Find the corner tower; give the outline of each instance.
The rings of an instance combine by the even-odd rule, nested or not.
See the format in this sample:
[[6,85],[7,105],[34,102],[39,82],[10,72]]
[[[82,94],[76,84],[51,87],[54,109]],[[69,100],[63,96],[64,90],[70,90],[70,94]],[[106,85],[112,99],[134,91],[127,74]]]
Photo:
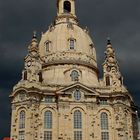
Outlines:
[[105,86],[109,87],[107,86],[114,88],[115,91],[120,91],[125,89],[124,85],[123,84],[123,78],[120,72],[118,62],[116,58],[115,52],[112,46],[112,44],[110,39],[108,39],[107,42],[107,44],[105,52],[105,60],[103,64],[103,81],[104,86]]

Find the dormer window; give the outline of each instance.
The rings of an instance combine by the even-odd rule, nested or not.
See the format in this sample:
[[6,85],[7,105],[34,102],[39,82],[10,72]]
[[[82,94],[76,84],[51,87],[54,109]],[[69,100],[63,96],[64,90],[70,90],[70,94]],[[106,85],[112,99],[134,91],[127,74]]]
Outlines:
[[68,1],[64,1],[64,13],[70,13],[71,11],[71,3]]
[[79,74],[78,73],[76,70],[74,70],[72,71],[70,77],[71,75],[71,80],[74,81],[78,81]]
[[70,49],[74,49],[75,47],[75,40],[73,39],[69,39],[69,47]]

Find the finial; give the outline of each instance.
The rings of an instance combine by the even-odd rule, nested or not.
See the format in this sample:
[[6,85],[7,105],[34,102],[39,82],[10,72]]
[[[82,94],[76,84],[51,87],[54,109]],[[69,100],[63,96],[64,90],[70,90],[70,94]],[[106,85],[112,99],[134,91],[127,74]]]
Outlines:
[[107,37],[107,45],[110,45],[111,44],[111,40],[110,37]]
[[33,31],[33,35],[31,43],[32,42],[37,42],[37,32],[35,31]]
[[35,30],[33,33],[33,39],[36,39],[37,37],[37,32]]

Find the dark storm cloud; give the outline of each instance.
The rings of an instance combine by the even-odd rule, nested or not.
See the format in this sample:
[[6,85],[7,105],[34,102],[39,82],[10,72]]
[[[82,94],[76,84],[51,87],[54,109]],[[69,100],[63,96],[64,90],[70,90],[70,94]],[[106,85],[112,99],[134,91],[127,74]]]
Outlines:
[[[94,38],[94,41],[96,48],[98,59],[98,65],[101,72],[101,64],[103,63],[105,46],[106,46],[106,38],[110,35],[112,42],[113,46],[116,52],[117,57],[120,64],[120,70],[124,77],[125,85],[128,86],[130,91],[134,97],[136,104],[140,106],[140,94],[139,96],[140,88],[139,89],[140,81],[140,55],[139,57],[140,49],[140,7],[140,0],[77,0],[76,5],[77,9],[76,10],[80,25],[89,27],[90,33]],[[9,101],[8,96],[12,89],[12,87],[21,77],[21,72],[24,66],[23,61],[24,58],[27,53],[27,47],[32,37],[32,31],[37,30],[39,37],[42,31],[45,32],[50,24],[54,20],[56,13],[56,0],[1,0],[0,3],[0,62],[1,69],[0,70],[0,138],[1,140],[4,135],[8,135],[9,131],[10,113],[10,105]]]
[[9,136],[10,122],[9,124],[10,120],[10,103],[8,98],[9,94],[10,91],[7,89],[2,89],[1,87],[0,92],[0,139],[2,140],[3,136]]

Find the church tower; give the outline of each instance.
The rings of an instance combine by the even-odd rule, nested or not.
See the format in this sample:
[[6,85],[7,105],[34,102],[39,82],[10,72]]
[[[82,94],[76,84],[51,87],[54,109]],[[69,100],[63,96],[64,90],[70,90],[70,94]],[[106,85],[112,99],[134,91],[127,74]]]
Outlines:
[[15,85],[11,94],[12,113],[11,126],[11,139],[16,140],[135,140],[133,128],[135,115],[136,115],[134,103],[132,98],[128,91],[123,84],[123,80],[115,54],[115,53],[110,40],[108,40],[105,55],[105,60],[103,64],[103,78],[99,79],[98,75],[99,71],[97,65],[96,53],[94,44],[87,30],[80,27],[75,12],[75,0],[57,0],[57,15],[54,24],[50,25],[48,30],[42,34],[40,41],[38,41],[36,33],[34,32],[33,37],[28,47],[28,53],[24,60],[25,65],[22,74],[22,79]]
[[104,72],[103,77],[104,85],[107,86],[109,86],[114,87],[115,91],[118,90],[118,91],[122,89],[120,88],[123,88],[124,84],[123,86],[123,79],[120,72],[119,67],[115,54],[115,52],[113,48],[110,40],[108,40],[106,49],[105,54],[105,62],[103,64],[103,74]]

